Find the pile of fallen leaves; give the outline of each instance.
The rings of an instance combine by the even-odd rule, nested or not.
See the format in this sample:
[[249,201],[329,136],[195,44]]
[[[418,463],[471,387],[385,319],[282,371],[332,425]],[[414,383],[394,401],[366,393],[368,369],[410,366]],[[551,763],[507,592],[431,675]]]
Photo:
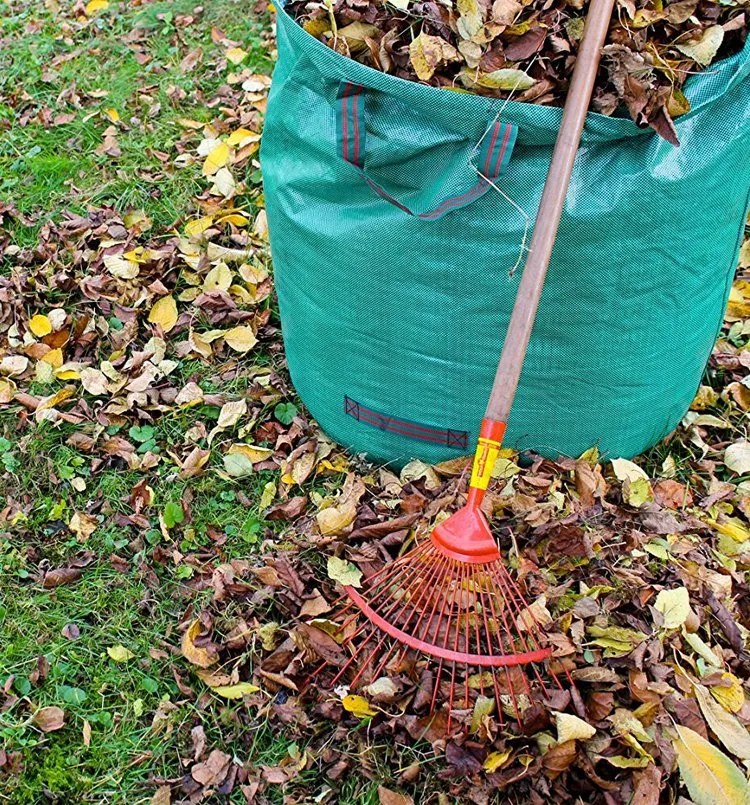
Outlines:
[[[510,0],[428,0],[422,3],[411,0],[338,0],[334,2],[293,1],[288,8],[305,30],[333,49],[378,70],[406,79],[501,98],[551,105],[563,105],[583,31],[587,4],[582,0],[553,0],[549,2]],[[681,88],[687,77],[740,49],[747,35],[748,23],[742,0],[679,0],[675,2],[619,0],[603,53],[603,63],[594,93],[593,108],[604,115],[627,113],[639,125],[649,125],[670,141],[676,142],[672,119],[691,110]]]

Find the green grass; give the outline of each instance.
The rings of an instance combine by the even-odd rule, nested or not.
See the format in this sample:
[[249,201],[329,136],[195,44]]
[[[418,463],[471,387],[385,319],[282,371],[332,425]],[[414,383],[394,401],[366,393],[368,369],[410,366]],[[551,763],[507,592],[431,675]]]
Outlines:
[[[19,426],[16,413],[0,412],[0,473],[4,502],[22,505],[24,512],[0,531],[0,678],[19,701],[0,714],[0,750],[21,755],[21,776],[0,773],[0,803],[80,802],[147,803],[153,794],[152,778],[178,778],[186,772],[182,760],[191,754],[190,728],[203,724],[210,748],[219,747],[243,761],[276,765],[290,750],[290,741],[261,720],[251,732],[237,716],[243,705],[216,699],[209,707],[183,695],[174,679],[173,665],[201,696],[208,690],[171,651],[181,640],[176,628],[190,605],[197,611],[210,593],[193,590],[193,564],[153,560],[154,552],[213,555],[217,562],[254,555],[264,537],[278,527],[261,519],[256,502],[273,474],[261,472],[244,482],[222,476],[220,457],[213,458],[204,476],[180,480],[171,461],[147,473],[154,499],[143,512],[151,527],[141,532],[118,524],[117,517],[132,514],[129,495],[144,474],[130,471],[120,458],[91,470],[91,456],[66,443],[76,428],[64,423]],[[158,234],[196,211],[194,199],[206,186],[195,166],[184,168],[175,163],[185,139],[191,151],[203,135],[180,124],[181,118],[210,123],[218,114],[208,103],[233,69],[269,73],[268,19],[243,0],[210,2],[191,24],[195,0],[117,3],[86,24],[75,18],[72,3],[0,0],[0,201],[12,204],[29,222],[11,221],[10,240],[22,248],[34,245],[42,223],[66,210],[81,213],[92,207],[145,210]],[[183,445],[185,431],[200,420],[210,427],[219,409],[201,406],[168,412],[154,424],[153,441],[162,452]],[[242,393],[251,382],[241,371],[230,381],[220,377],[222,367],[185,360],[174,381],[198,381],[206,392]],[[38,577],[44,568],[63,566],[84,550],[94,555],[79,582],[44,590]],[[67,722],[62,730],[44,735],[28,715],[49,704],[64,707]],[[241,68],[220,65],[227,46],[211,40],[214,28],[249,52]],[[75,511],[93,513],[98,527],[83,543],[66,527]],[[161,533],[159,518],[171,505],[173,515],[188,492],[191,496],[190,515]],[[120,156],[97,153],[107,128],[115,125]],[[151,723],[162,699],[176,705],[163,728],[155,731]],[[113,662],[105,649],[125,645],[135,656],[127,662]],[[182,59],[199,46],[203,57],[191,72],[181,70]],[[34,685],[30,680],[41,656],[50,665],[47,679]],[[112,553],[128,557],[129,569],[121,573],[110,562]],[[63,634],[68,624],[76,624],[81,636],[71,640]],[[51,394],[58,386],[32,387],[30,393]],[[238,788],[226,802],[245,802]],[[85,724],[91,728],[90,746],[83,745]],[[282,802],[281,791],[269,791],[271,802]],[[239,492],[255,503],[248,507],[239,503]],[[213,537],[219,531],[228,539],[219,547]],[[106,110],[116,110],[120,123],[113,123]],[[155,574],[141,572],[141,558]],[[55,126],[60,115],[73,117]]]
[[[64,209],[81,212],[89,206],[113,206],[120,210],[146,208],[156,227],[166,227],[182,217],[192,207],[192,199],[202,188],[196,172],[175,167],[176,145],[186,130],[177,122],[182,118],[208,122],[214,115],[205,103],[225,80],[227,71],[217,68],[226,48],[210,39],[213,26],[240,43],[249,54],[242,67],[269,73],[271,64],[261,36],[268,25],[266,18],[256,16],[248,4],[234,0],[206,3],[202,14],[190,26],[182,23],[197,5],[193,0],[158,1],[137,7],[113,0],[109,9],[84,26],[72,17],[65,2],[56,14],[41,3],[4,0],[0,6],[0,200],[12,201],[20,212],[41,220]],[[113,108],[119,116],[117,138],[121,152],[119,158],[96,153],[111,122],[106,113]],[[202,63],[191,72],[182,72],[180,61],[197,46],[203,49]],[[14,241],[23,247],[34,243],[38,226],[17,226]],[[59,115],[75,115],[71,122],[53,125]],[[123,38],[139,31],[131,48]]]

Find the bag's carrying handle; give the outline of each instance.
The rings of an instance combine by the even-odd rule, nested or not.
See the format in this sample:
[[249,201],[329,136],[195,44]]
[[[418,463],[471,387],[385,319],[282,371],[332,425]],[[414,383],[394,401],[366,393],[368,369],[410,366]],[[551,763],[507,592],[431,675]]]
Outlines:
[[510,159],[517,135],[517,125],[495,122],[484,136],[479,147],[477,168],[479,181],[469,190],[459,195],[446,198],[430,211],[417,213],[398,201],[367,175],[365,166],[367,135],[365,121],[365,87],[348,82],[341,82],[336,104],[337,142],[342,158],[357,169],[364,180],[376,194],[409,215],[426,220],[435,220],[456,209],[466,206],[486,194],[492,185],[503,173]]

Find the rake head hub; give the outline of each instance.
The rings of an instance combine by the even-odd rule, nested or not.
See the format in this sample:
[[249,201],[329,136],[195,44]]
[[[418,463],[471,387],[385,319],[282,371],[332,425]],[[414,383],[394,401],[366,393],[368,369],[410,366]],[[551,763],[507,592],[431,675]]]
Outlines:
[[501,559],[496,542],[492,535],[486,518],[478,505],[469,503],[434,528],[430,539],[440,553],[455,560],[472,564],[493,562]]

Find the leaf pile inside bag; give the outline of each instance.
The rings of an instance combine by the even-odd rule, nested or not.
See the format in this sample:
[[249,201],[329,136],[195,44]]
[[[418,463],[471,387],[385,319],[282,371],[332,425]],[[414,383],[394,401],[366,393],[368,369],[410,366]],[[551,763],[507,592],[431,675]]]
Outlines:
[[[307,32],[338,52],[388,74],[449,89],[548,105],[563,106],[583,32],[588,4],[580,0],[431,0],[427,2],[367,0],[338,0],[334,3],[297,1],[289,4],[288,10]],[[740,50],[746,38],[748,25],[746,6],[738,0],[721,0],[717,3],[704,0],[617,0],[594,93],[592,108],[603,115],[630,116],[639,126],[650,126],[672,143],[678,144],[673,119],[690,111],[690,104],[681,89],[687,77]]]

